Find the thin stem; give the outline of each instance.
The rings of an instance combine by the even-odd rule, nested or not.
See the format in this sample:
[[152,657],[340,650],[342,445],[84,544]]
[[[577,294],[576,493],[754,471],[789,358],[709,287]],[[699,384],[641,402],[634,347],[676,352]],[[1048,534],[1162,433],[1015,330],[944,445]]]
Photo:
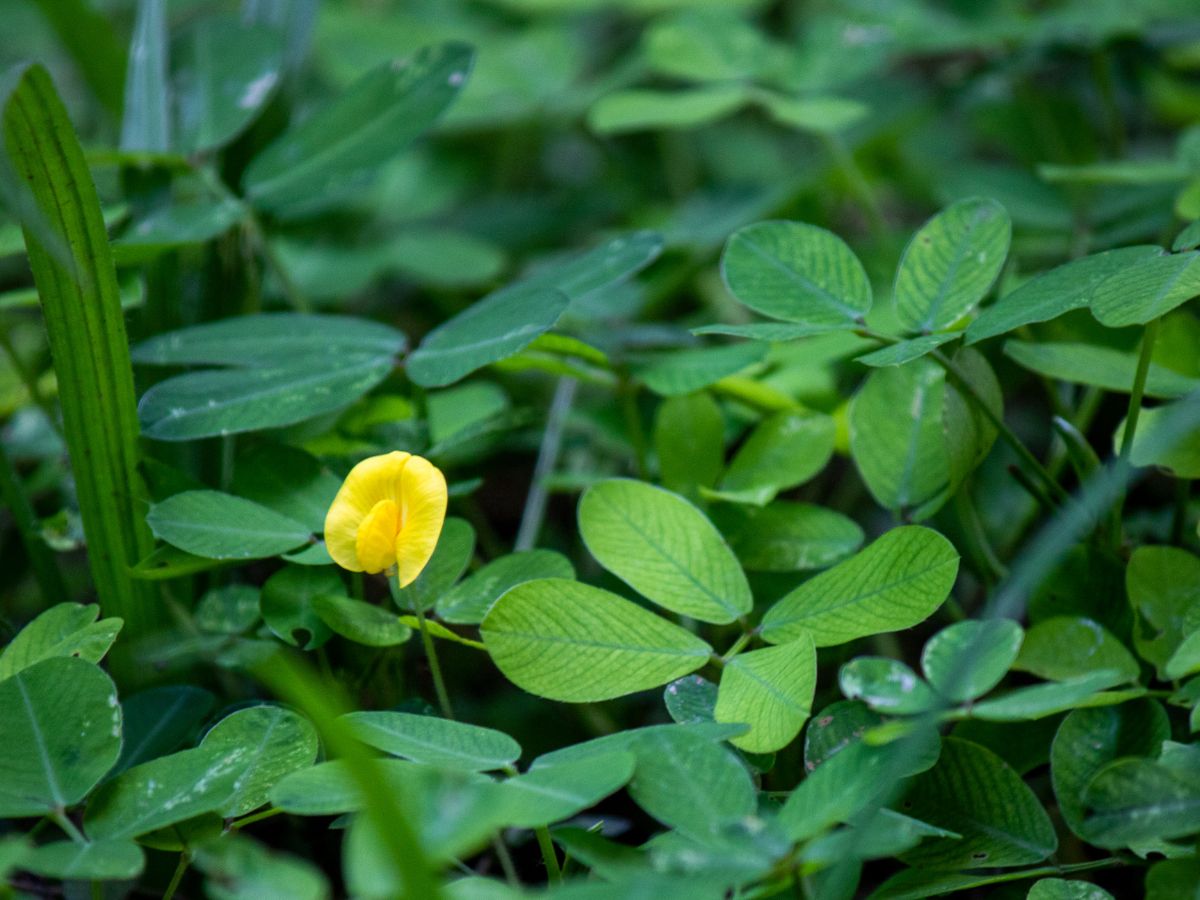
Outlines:
[[753,637],[753,631],[747,631],[739,637],[721,659],[721,664],[723,665],[740,653]]
[[49,813],[52,820],[70,837],[73,842],[81,844],[85,844],[89,843],[84,835],[70,819],[63,810],[59,809]]
[[[1128,463],[1131,456],[1141,411],[1145,388],[1154,347],[1159,329],[1160,319],[1154,319],[1147,323],[1144,330],[1133,384],[1131,390],[1119,455],[1121,460]],[[1117,496],[1110,514],[1111,530],[1115,548],[1119,548],[1123,539],[1122,514],[1127,491],[1123,488]]]
[[558,382],[552,399],[540,448],[513,550],[520,551],[532,549],[536,544],[544,518],[548,498],[547,481],[556,468],[561,448],[565,423],[575,397],[578,383],[574,378],[562,378]]
[[544,863],[546,867],[549,881],[554,884],[563,881],[563,874],[549,830],[546,826],[535,828],[535,832]]
[[634,450],[639,477],[643,480],[649,480],[648,446],[636,400],[637,386],[626,377],[622,376],[618,392],[630,442]]
[[980,565],[982,579],[986,584],[991,585],[1004,578],[1007,572],[991,545],[967,485],[963,485],[955,494],[955,508],[968,544]]
[[850,151],[838,134],[823,134],[822,139],[836,166],[846,180],[851,190],[860,201],[878,238],[885,238],[888,234],[888,227],[879,202],[875,194]]
[[284,810],[277,808],[269,808],[259,812],[247,815],[231,822],[227,825],[227,830],[232,831],[240,829],[254,823],[282,814]]
[[181,852],[178,863],[170,881],[163,895],[162,900],[171,900],[176,892],[191,861],[191,854],[187,849]]
[[492,840],[492,845],[505,876],[506,881],[511,888],[518,889],[522,886],[510,853],[501,835],[495,835]]
[[455,716],[449,695],[445,685],[435,643],[428,630],[424,611],[419,603],[414,605],[422,641],[429,664],[435,687],[437,697],[443,716],[448,719],[454,720]]

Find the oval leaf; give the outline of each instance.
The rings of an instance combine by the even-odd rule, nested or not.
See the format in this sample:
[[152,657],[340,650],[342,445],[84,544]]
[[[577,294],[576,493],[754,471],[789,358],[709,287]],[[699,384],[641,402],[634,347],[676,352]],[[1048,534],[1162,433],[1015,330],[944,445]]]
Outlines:
[[740,653],[723,667],[713,718],[719,722],[745,723],[751,727],[749,731],[730,740],[732,744],[748,752],[769,753],[786,747],[799,733],[810,712],[816,681],[816,654],[811,637],[805,635],[797,640],[778,646]]
[[249,500],[211,490],[196,490],[176,494],[151,507],[147,515],[147,521],[154,535],[169,544],[194,555],[212,559],[253,559],[271,556],[297,548],[311,539],[311,534],[305,526]]
[[389,711],[351,712],[342,717],[361,741],[384,752],[436,767],[456,769],[472,772],[502,769],[516,761],[521,753],[521,746],[509,736],[496,730],[431,716]]
[[961,621],[940,631],[927,642],[922,653],[921,664],[926,677],[934,688],[945,698],[960,703],[975,699],[994,688],[1009,670],[1020,651],[1024,633],[1018,623],[1004,619]]

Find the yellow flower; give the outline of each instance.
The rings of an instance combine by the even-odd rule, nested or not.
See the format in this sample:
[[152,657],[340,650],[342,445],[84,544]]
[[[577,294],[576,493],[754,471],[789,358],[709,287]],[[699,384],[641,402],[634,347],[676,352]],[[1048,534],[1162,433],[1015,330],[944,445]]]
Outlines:
[[329,554],[342,568],[357,572],[378,573],[396,566],[400,585],[404,587],[417,578],[431,557],[442,529],[447,505],[447,487],[443,473],[426,459],[400,450],[364,459],[351,470],[327,512],[324,534]]

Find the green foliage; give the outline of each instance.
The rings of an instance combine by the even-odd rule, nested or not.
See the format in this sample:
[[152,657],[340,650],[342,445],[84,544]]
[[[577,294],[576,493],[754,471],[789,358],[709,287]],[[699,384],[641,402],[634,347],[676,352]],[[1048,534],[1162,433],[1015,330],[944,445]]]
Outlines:
[[[411,3],[280,1],[1,2],[0,61],[0,109],[0,895],[242,897],[655,898],[1193,897],[1200,879],[1200,512],[1190,482],[1200,476],[1200,109],[1197,11],[1189,0],[800,2],[796,0],[415,0]],[[400,449],[440,470],[422,484],[352,468]],[[428,552],[420,573],[346,571],[333,562]]]

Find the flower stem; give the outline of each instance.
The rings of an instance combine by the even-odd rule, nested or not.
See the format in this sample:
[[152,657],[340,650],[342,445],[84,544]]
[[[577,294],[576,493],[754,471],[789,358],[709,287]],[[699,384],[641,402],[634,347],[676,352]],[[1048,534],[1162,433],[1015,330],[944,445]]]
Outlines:
[[417,602],[414,606],[423,645],[429,663],[437,697],[443,716],[448,719],[454,720],[455,716],[449,695],[446,688],[435,643],[427,627],[425,614],[421,604]]
[[563,877],[562,872],[549,830],[546,826],[541,826],[535,830],[542,857],[547,869],[549,882],[554,883],[562,882]]
[[166,889],[161,900],[171,900],[176,892],[191,861],[191,855],[188,850],[184,850],[180,855],[178,864]]
[[[1132,453],[1137,427],[1139,421],[1149,368],[1161,320],[1156,318],[1147,323],[1144,330],[1133,385],[1132,385],[1119,455],[1121,460],[1128,463]],[[1111,513],[1111,529],[1115,545],[1119,547],[1123,538],[1122,515],[1126,492],[1123,488],[1118,494]]]

